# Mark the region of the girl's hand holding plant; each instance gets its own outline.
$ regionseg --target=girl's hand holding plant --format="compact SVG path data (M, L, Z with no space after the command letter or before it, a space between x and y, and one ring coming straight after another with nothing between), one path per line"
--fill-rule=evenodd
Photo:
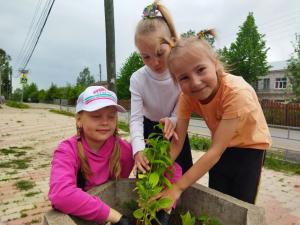
M141 151L137 152L134 156L135 162L135 166L134 171L136 171L136 169L137 169L143 173L145 173L150 170L149 162L143 151Z
M150 201L153 201L161 199L170 199L171 201L170 206L163 209L163 210L167 211L167 212L171 210L173 205L175 204L180 197L183 191L182 191L176 183L173 183L171 188L168 187L165 189L160 193L152 198ZM160 210L159 208L158 210Z
M173 123L170 118L166 117L159 120L161 121L158 121L164 125L163 131L164 137L165 138L169 141L171 137L174 137L177 141L178 139L178 137L175 131L174 132L175 128L175 127Z

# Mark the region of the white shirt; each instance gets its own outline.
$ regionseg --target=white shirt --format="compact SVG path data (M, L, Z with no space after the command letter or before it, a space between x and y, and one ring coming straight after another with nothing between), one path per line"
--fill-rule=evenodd
M133 155L139 151L144 150L145 146L143 131L144 133L144 126L143 124L144 116L153 121L158 121L162 118L169 117L175 126L176 124L176 107L177 101L180 91L179 86L174 83L168 70L162 74L158 74L152 71L148 66L144 66L137 71L132 75L130 80L131 102L131 109L130 128L131 140L133 151Z

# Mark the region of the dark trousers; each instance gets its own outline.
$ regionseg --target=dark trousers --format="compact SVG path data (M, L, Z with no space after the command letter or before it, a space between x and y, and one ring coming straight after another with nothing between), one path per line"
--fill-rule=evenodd
M184 173L193 165L191 151L188 135L186 135L186 136L183 147L180 154L179 155L176 160L177 163L181 166L182 170L183 174ZM158 129L154 129L154 126L158 124L159 122L149 120L148 118L144 117L144 138L147 139L150 134L154 132L157 133L162 133L162 131Z
M264 160L265 152L264 150L241 148L227 148L222 155L220 159L217 163L209 172L209 187L244 201L250 203L254 204L256 197L262 168Z

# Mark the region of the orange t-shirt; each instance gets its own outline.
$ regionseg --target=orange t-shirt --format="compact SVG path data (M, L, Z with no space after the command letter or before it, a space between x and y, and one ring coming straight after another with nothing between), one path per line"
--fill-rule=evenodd
M186 119L190 118L192 112L196 113L201 116L202 116L211 132L212 138L221 120L238 118L239 122L237 128L236 133L232 139L228 147L252 148L265 150L271 146L271 138L269 130L262 110L256 94L253 88L241 77L229 74L225 74L220 78L220 86L214 98L208 104L202 104L196 99L182 93L179 98L177 113L178 119Z

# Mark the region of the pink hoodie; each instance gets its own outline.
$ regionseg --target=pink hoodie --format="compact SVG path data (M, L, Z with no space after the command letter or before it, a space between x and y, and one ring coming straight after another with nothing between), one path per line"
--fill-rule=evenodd
M77 150L77 141L75 136L62 142L55 151L53 156L50 180L50 188L48 196L54 208L63 212L64 213L74 215L86 220L93 221L100 223L105 222L109 214L110 207L99 198L91 195L77 187L77 173L80 166ZM112 137L108 139L97 153L90 151L86 142L83 137L82 144L91 169L92 175L86 182L85 186L85 190L88 190L95 186L100 185L106 182L110 179L109 168L109 162L113 149L115 137ZM132 149L130 144L123 140L119 139L121 148L121 165L122 171L120 177L123 178L127 178L132 170L134 163L132 156Z

